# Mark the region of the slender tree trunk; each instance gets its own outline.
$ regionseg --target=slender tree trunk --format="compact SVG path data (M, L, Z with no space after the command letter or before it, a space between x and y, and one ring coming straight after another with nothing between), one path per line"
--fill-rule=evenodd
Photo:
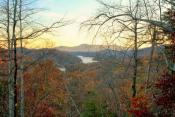
M21 52L20 51L21 55L20 61L21 59L20 64L20 117L24 117L24 83L23 79L24 81L23 76L23 67L24 69L23 60L23 48L22 33L22 29L23 31L22 27L23 29L22 24L22 0L20 0L19 7L20 12L19 10L19 16L20 30L20 46Z
M10 37L10 4L9 0L7 0L7 32L8 48L8 91L9 95L8 100L8 116L10 117L14 117L15 108L14 97L15 94L14 93L13 86L14 88L14 81L12 71L12 47L13 47Z
M138 27L138 20L136 20L137 15L138 11L139 4L139 0L137 0L136 9L135 13L135 17L134 24L135 22L134 27L134 67L133 65L134 69L134 73L132 87L133 92L132 97L135 97L137 93L136 84L137 77L138 73L137 75L138 60L138 44L137 46L138 40L138 31L137 33Z
M76 110L78 115L81 116L81 114L80 110L79 110L77 105L72 96L71 95L71 94L67 85L65 84L66 91L68 92L70 100L75 108Z
M148 68L148 72L146 82L146 87L145 91L146 93L148 86L149 88L150 75L152 64L153 56L156 42L156 28L154 25L153 35L151 41L151 51L149 61Z
M17 75L18 71L17 73L18 69L17 56L17 47L16 32L16 26L17 22L16 18L17 12L17 0L13 0L14 7L13 5L14 9L13 16L13 27L12 32L13 30L12 34L12 38L13 42L14 46L13 44L14 48L13 56L14 60L13 58L14 62L14 83L13 81L14 85L14 89L13 87L14 93L14 98L15 106L14 113L14 117L17 117L17 108L18 104L17 99Z
M116 107L115 112L116 113L115 116L117 117L121 115L120 112L120 105L117 100L118 100L117 95L113 87L111 86L109 86L113 94L113 96L115 100L115 102L114 102Z
M135 46L134 49L134 70L133 83L132 87L133 93L133 95L131 96L135 97L137 92L136 87L137 74L138 60L138 50L137 41L138 43L137 38L137 21L135 21L134 34L135 34L134 45Z
M14 90L15 94L14 100L15 104L15 110L14 114L15 112L15 117L17 116L17 108L18 104L17 97L17 77L18 73L17 75L18 67L17 58L17 54L16 41L16 37L14 37L15 41L14 42L14 88L15 92Z

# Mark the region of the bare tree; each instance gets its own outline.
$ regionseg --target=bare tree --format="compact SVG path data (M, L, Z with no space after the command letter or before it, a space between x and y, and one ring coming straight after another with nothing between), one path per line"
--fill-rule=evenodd
M106 3L102 1L99 1L104 7L103 11L99 12L97 15L97 16L90 18L91 19L86 21L81 25L85 26L89 26L89 29L97 30L95 36L99 35L99 33L104 33L108 32L112 30L113 33L110 34L114 37L114 40L121 40L121 39L125 40L127 39L131 44L129 45L133 51L133 77L132 82L133 80L132 91L133 91L132 96L135 97L137 92L136 89L136 83L138 75L138 69L137 71L138 65L138 51L139 47L148 42L146 41L141 40L146 34L146 29L147 25L145 23L141 23L140 20L136 19L139 17L140 18L148 16L148 12L146 15L146 11L140 10L143 9L145 7L143 2L139 0L136 1L128 0L128 4L124 3L127 5L116 5L118 4L113 5L109 3Z
M8 105L9 117L14 117L18 116L18 106L20 106L19 116L24 117L24 86L23 77L24 65L23 60L24 54L23 50L24 46L23 44L25 40L31 39L35 39L46 33L52 32L53 30L61 27L67 24L61 19L53 23L49 26L46 25L46 26L36 22L32 23L29 19L32 19L33 15L38 11L34 8L30 8L31 1L26 2L28 1L18 0L5 0L1 3L3 3L0 8L1 8L2 16L2 20L0 24L1 25L0 32L2 36L0 41L6 46L7 44L7 49L5 46L5 50L6 48L8 52L8 58L6 58L6 61L8 61L8 86L9 94ZM18 78L20 78L20 85L19 83L20 89L20 98L18 98L17 93ZM20 99L20 104L18 100L18 99Z

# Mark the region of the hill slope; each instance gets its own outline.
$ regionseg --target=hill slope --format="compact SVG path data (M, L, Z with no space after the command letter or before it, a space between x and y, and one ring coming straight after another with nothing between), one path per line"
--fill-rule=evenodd
M24 51L25 55L31 57L35 60L38 60L49 59L53 60L58 64L63 66L69 64L76 64L81 63L81 59L66 52L63 52L56 49L26 49L25 47Z

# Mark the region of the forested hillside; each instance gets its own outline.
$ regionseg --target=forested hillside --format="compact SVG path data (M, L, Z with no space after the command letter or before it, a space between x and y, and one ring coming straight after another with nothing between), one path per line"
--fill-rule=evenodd
M48 49L44 48L46 49L23 49L24 53L24 55L31 57L33 57L31 58L35 60L34 61L40 60L49 59L53 61L55 62L53 63L60 64L62 66L66 65L67 64L71 65L72 64L77 64L81 63L81 60L76 56L74 56L70 54L67 52L63 52L56 49Z

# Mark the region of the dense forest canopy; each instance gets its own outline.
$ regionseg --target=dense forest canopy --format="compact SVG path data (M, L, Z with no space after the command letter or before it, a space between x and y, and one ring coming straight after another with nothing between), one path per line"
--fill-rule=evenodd
M0 99L0 117L175 117L175 78L174 74L175 70L175 0L93 0L85 1L75 0L76 2L69 0L61 1L53 0L46 1L20 0L0 0ZM68 35L77 44L71 48L69 44L58 47L52 38L61 38ZM68 9L73 13L78 20L72 19L68 15L57 17L59 13L60 7L63 11ZM80 38L76 38L72 36L70 31L76 32L78 28ZM86 5L93 8L86 11L92 11L96 9L91 15L85 13ZM81 39L84 34L89 34L85 40L83 45ZM76 14L76 9L82 10L80 14ZM84 12L87 16L81 19ZM54 13L50 12L48 8L54 10ZM57 33L63 34L65 36L57 35ZM32 42L37 42L38 47Z

